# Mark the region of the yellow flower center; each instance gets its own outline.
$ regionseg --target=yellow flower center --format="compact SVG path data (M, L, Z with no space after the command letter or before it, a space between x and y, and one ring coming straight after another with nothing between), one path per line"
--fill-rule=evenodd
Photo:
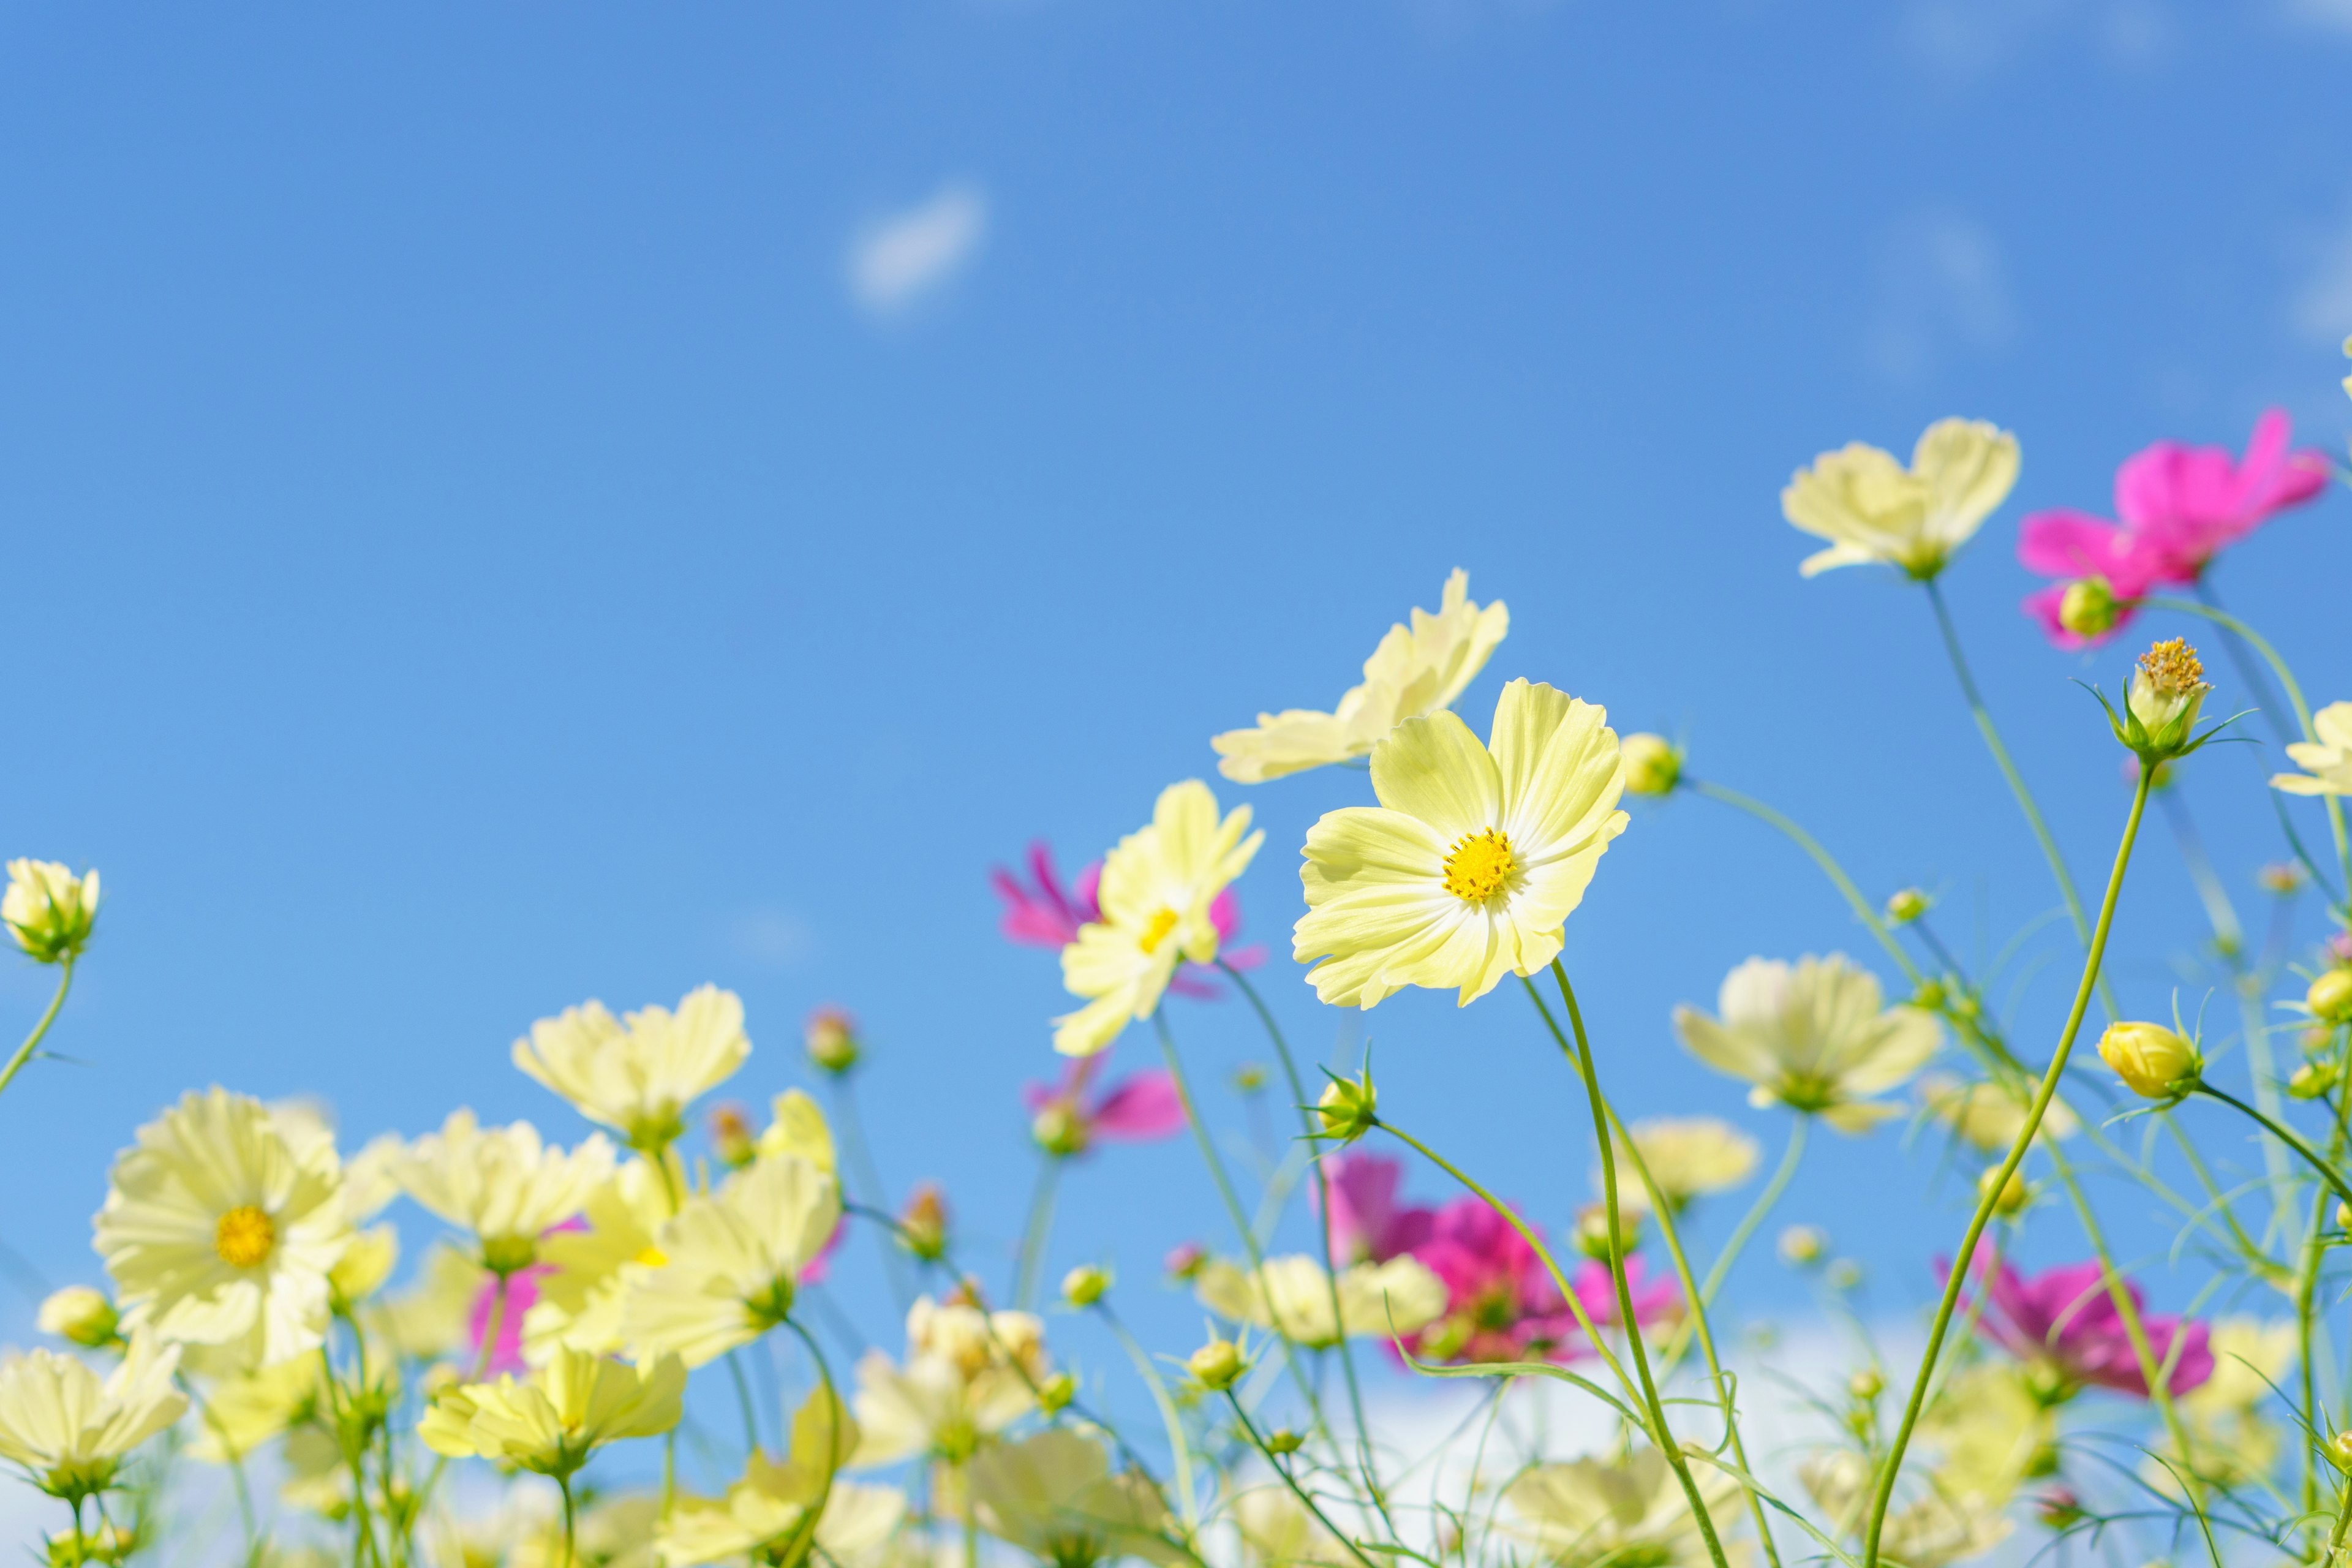
M1485 903L1504 890L1517 867L1507 835L1492 828L1461 837L1453 847L1444 862L1444 889L1468 903Z
M226 1212L219 1219L216 1229L215 1247L218 1257L230 1266L242 1268L256 1267L266 1261L275 1249L277 1237L274 1223L267 1213L255 1205L240 1205Z
M667 1255L656 1246L649 1244L639 1251L635 1259L638 1264L656 1268L665 1267L668 1261Z
M1163 908L1156 912L1148 922L1139 942L1141 950L1147 955L1153 953L1178 924L1179 917L1172 909Z
M2184 693L2199 689L2204 685L2201 664L2195 651L2181 637L2155 643L2138 663L2157 690L2165 694Z

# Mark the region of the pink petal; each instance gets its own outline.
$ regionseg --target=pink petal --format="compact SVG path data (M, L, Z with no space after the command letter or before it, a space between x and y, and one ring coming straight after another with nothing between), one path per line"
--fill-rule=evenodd
M1183 1130L1187 1121L1181 1100L1171 1074L1160 1069L1146 1069L1129 1076L1108 1092L1097 1104L1089 1121L1096 1136L1112 1142L1139 1142L1163 1139Z
M2094 575L2110 575L2118 563L2129 558L2131 540L2126 529L2084 512L2055 509L2030 514L2020 524L2018 557L2021 563L2040 574L2071 580Z
M802 1284L822 1284L829 1271L830 1262L845 1238L848 1216L845 1215L837 1223L832 1233L814 1257L801 1270L799 1279Z

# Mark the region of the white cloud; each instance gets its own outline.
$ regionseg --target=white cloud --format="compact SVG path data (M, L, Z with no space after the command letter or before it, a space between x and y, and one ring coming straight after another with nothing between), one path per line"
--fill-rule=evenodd
M2101 62L2118 68L2141 68L2156 64L2170 52L2177 27L2162 0L1914 0L1901 15L1901 42L1913 58L1936 74L1956 81L1970 81L2011 65L2050 38L2082 40ZM2352 5L2352 0L2290 0L2294 4Z
M866 310L879 317L898 314L944 286L975 258L986 233L989 207L984 193L971 184L949 184L921 203L882 218L861 232L851 244L847 258L847 279L853 298Z
M2285 0L2282 8L2288 20L2332 30L2352 33L2352 0Z
M735 919L730 930L730 945L743 957L770 969L787 969L807 957L814 948L815 934L809 921L792 912L775 908L751 910Z
M1982 356L2004 349L2015 333L2015 314L1998 242L1987 227L1964 215L1944 208L1914 213L1891 226L1883 247L1876 306L1866 332L1864 353L1874 369L1891 381L1918 383L1954 355Z
M2297 335L2318 344L2336 345L2352 331L2352 223L2345 223L2305 241L2298 248L2304 252L2303 277L2289 301L2289 322Z

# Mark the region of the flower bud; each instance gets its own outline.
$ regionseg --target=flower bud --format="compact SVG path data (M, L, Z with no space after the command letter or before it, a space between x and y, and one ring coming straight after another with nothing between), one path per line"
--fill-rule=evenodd
M1830 1288L1842 1293L1851 1291L1860 1287L1864 1278L1863 1268L1856 1260L1850 1258L1840 1258L1832 1262L1825 1273L1824 1281Z
M1785 1228L1779 1238L1778 1252L1783 1261L1794 1267L1809 1267L1819 1262L1828 1251L1828 1237L1820 1228L1807 1225L1795 1225Z
M1589 1258L1605 1263L1611 1260L1612 1249L1608 1212L1605 1204L1594 1203L1584 1206L1578 1214L1574 1230L1574 1242L1580 1251ZM1618 1219L1621 1243L1624 1251L1629 1254L1638 1246L1639 1215L1621 1203Z
M1457 1312L1429 1325L1420 1335L1418 1352L1423 1359L1440 1362L1451 1361L1465 1350L1475 1330L1475 1325L1465 1314Z
M1291 1428L1284 1427L1276 1430L1267 1436L1265 1446L1269 1453L1277 1457L1285 1457L1297 1452L1304 1445L1304 1437Z
M2306 1062L2294 1070L2285 1085L2289 1096L2301 1100L2315 1100L2326 1094L2334 1088L2338 1077L2338 1071L2335 1063L2318 1062Z
M1849 1380L1848 1389L1851 1397L1858 1403L1868 1404L1877 1399L1884 1390L1884 1376L1874 1368L1864 1368L1853 1373Z
M65 866L52 862L19 859L7 862L8 886L0 898L0 921L8 926L21 948L37 962L52 964L78 955L89 939L100 900L100 878L94 869L78 880Z
M1916 887L1907 887L1898 890L1889 897L1885 906L1885 917L1889 923L1899 926L1908 924L1921 918L1931 908L1931 900L1923 890Z
M719 1161L731 1169L740 1169L751 1163L757 1156L757 1142L744 1107L737 1102L725 1102L714 1107L708 1117L708 1132L713 1150Z
M1059 1372L1041 1380L1036 1389L1036 1400L1041 1414L1050 1416L1067 1406L1076 1396L1076 1385L1074 1377L1066 1372Z
M1948 993L1940 980L1931 978L1921 982L1909 1004L1921 1011L1935 1013L1942 1011L1948 1001Z
M1367 1068L1360 1079L1333 1079L1318 1100L1317 1112L1324 1134L1342 1143L1353 1142L1363 1136L1375 1124L1376 1092Z
M1242 1064L1234 1072L1232 1080L1235 1091L1245 1096L1256 1094L1264 1089L1267 1080L1267 1069L1260 1063L1250 1062Z
M2130 1090L2147 1099L2164 1100L2178 1100L2194 1087L2201 1072L2202 1062L2194 1046L2175 1031L2152 1023L2118 1021L2107 1026L2097 1045L2101 1058Z
M2079 1496L2067 1487L2058 1485L2035 1500L2035 1512L2041 1522L2052 1531L2063 1531L2081 1521L2085 1517Z
M1186 1242L1170 1250L1164 1257L1163 1268L1172 1281L1189 1282L1198 1276L1208 1261L1208 1254L1198 1243Z
M2146 763L2156 763L2186 751L2203 699L2210 689L2195 650L2180 638L2156 643L2137 663L2127 693L2128 726L2123 739Z
M2352 1205L2339 1200L2336 1208L2336 1217L2339 1229L2352 1234Z
M1638 795L1663 796L1672 792L1678 783L1683 759L1681 752L1672 743L1657 734L1642 732L1627 735L1619 742L1626 791Z
M2333 1025L2339 1025L2352 1019L2352 969L2336 967L2324 972L2312 984L2306 992L2305 1002L2313 1016Z
M2263 889L2275 895L2285 896L2298 891L2305 883L2306 874L2297 862L2288 861L2266 864L2257 873L2258 883Z
M87 1348L103 1348L117 1340L118 1313L104 1293L88 1286L70 1286L54 1292L44 1300L38 1310L37 1323L42 1331Z
M1062 1292L1066 1302L1073 1308L1081 1309L1093 1305L1106 1293L1111 1283L1110 1274L1103 1268L1093 1265L1082 1265L1070 1270L1062 1283Z
M2352 1470L2352 1431L2340 1431L2328 1439L2325 1446L2329 1458L2339 1468Z
M1240 1345L1219 1336L1212 1339L1188 1358L1187 1368L1202 1387L1213 1392L1227 1391L1242 1378L1249 1368Z
M2032 1195L2021 1172L2012 1171L1992 1202L1992 1213L2003 1216L2012 1216L2023 1209ZM1978 1184L1980 1200L1991 1196L1996 1180L2000 1173L1998 1166L1989 1167L1980 1173Z
M900 1243L910 1254L924 1261L936 1261L944 1256L948 1240L949 1213L942 1190L935 1184L927 1182L917 1184L899 1215Z
M817 1008L810 1016L805 1026L804 1042L809 1058L819 1069L836 1076L846 1073L856 1065L861 1054L853 1016L844 1009L829 1005Z
M1069 1158L1084 1152L1087 1144L1087 1129L1084 1117L1066 1100L1056 1100L1047 1103L1034 1115L1031 1126L1033 1139L1043 1152L1057 1158Z
M2123 607L2113 592L2112 584L2103 576L2095 575L2069 584L2062 595L2059 609L2060 625L2074 636L2086 638L2098 638L2112 631L2120 618Z

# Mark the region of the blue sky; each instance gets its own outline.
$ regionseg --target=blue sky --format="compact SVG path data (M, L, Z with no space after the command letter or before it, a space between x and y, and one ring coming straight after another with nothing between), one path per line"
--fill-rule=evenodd
M1959 706L1917 592L1860 570L1803 584L1776 493L1798 463L1854 437L1904 449L1929 418L1961 412L2019 432L2024 479L1948 584L1981 676L2082 877L2104 867L2125 805L2113 742L2070 675L2120 685L2126 658L2057 654L2016 614L2015 519L2040 505L2105 506L2114 463L2158 436L2235 444L2273 403L2333 451L2352 426L2336 345L2352 324L2352 184L2335 153L2352 15L2338 0L2221 8L2076 1L1652 8L1444 0L1281 7L1010 2L840 7L7 7L0 47L0 502L16 627L4 847L101 868L110 904L56 1049L0 1100L0 1238L52 1282L91 1276L86 1233L112 1151L184 1086L329 1096L352 1135L426 1129L457 1102L576 1137L582 1125L505 1061L530 1021L590 996L633 1007L716 980L747 999L758 1098L799 1080L798 1021L826 1000L857 1010L876 1047L864 1094L889 1175L946 1181L974 1258L999 1271L1033 1173L1016 1086L1050 1073L1051 957L1002 943L984 873L1042 835L1075 867L1141 821L1160 786L1213 768L1206 738L1267 708L1328 705L1382 631L1459 565L1513 610L1512 636L1462 707L1481 731L1501 680L1526 674L1690 739L1695 770L1773 800L1831 838L1874 896L1912 881L1941 889L1947 934L1981 952L2053 905L2047 879ZM1570 931L1603 1068L1629 1112L1706 1110L1780 1131L1674 1045L1665 1019L1745 956L1864 948L1843 907L1787 846L1701 800L1638 812ZM1570 1081L1519 1001L1404 997L1360 1020L1324 1012L1282 963L1265 979L1293 1035L1317 1050L1370 1034L1389 1110L1554 1221L1583 1198L1589 1147ZM1168 1245L1222 1228L1190 1147L1106 1152L1072 1192L1055 1263L1116 1257L1137 1319L1178 1349L1198 1314L1150 1279ZM1892 1138L1823 1149L1789 1203L1871 1264L1886 1306L1916 1300L1960 1189ZM2217 584L2295 660L2316 701L2352 693L2340 624L2348 507L2336 492L2232 555ZM2178 857L2158 834L2128 890L2116 976L2130 1010L2161 1016L2201 925ZM1242 890L1251 936L1285 948L1304 827L1365 784L1335 771L1244 791L1269 837ZM2279 849L2252 755L2200 758L2186 792L2234 890ZM1175 1015L1203 1080L1265 1050L1230 1004ZM2065 1003L2063 941L2016 1013L2038 1055ZM2117 1195L2126 1238L2177 1303L2145 1199ZM0 1004L30 1023L47 976L0 964ZM1803 1290L1761 1260L1743 1288L1783 1308ZM2052 1259L2080 1249L2054 1213L2029 1243ZM879 1300L871 1265L852 1263L844 1291Z

